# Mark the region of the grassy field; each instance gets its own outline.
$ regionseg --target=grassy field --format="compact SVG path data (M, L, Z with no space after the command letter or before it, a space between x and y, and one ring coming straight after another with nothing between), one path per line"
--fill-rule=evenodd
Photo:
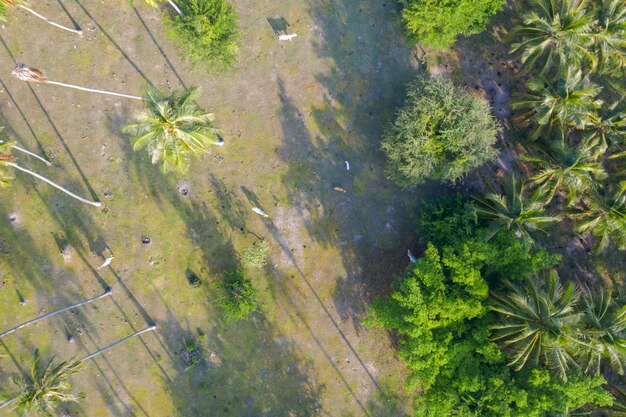
M85 398L65 411L70 416L403 416L410 411L410 398L402 391L404 372L385 331L361 327L367 301L388 287L394 273L406 264L406 248L413 245L416 203L439 190L401 191L384 178L378 137L403 95L403 84L417 72L417 63L402 37L393 3L358 0L235 0L243 33L237 68L219 77L180 61L165 35L158 11L138 3L136 10L122 0L49 0L36 3L37 11L68 25L71 17L86 31L82 37L60 31L22 12L12 12L9 23L0 30L0 123L18 143L53 160L50 169L32 159L19 158L21 164L34 168L77 193L102 200L102 209L80 204L49 187L18 174L14 187L2 191L0 202L0 330L61 307L99 294L110 284L114 295L2 339L0 343L0 391L12 394L8 376L17 374L37 348L47 358L62 360L92 352L153 322L159 328L90 362L73 382ZM188 175L162 175L144 154L135 154L120 128L142 106L139 102L20 82L8 75L16 61L44 70L49 79L140 95L148 84L170 90L197 85L204 91L199 104L215 113L227 145L194 162ZM263 270L247 270L262 298L262 311L247 322L227 323L215 305L216 284L225 271L240 267L238 256L260 238L271 244L270 264ZM298 37L292 42L278 42L267 19L284 17ZM186 343L194 341L202 354L201 362L188 370L181 355ZM99 271L95 268L111 253L116 257L110 267ZM252 205L262 207L271 217L265 220L251 211ZM191 272L202 279L200 288L188 284Z

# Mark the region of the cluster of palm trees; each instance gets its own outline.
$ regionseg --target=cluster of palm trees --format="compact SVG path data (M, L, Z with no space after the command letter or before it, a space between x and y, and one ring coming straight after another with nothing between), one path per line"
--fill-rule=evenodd
M512 46L512 53L518 53L530 77L525 85L526 91L515 95L510 107L518 112L514 118L531 130L530 137L538 151L522 157L535 171L528 181L518 182L513 176L500 193L491 187L490 193L478 199L478 214L494 221L494 231L505 228L514 230L522 238L531 243L533 230L544 230L547 225L569 217L574 220L578 233L590 233L594 238L594 251L599 254L611 244L626 251L626 183L622 177L626 140L626 113L622 104L626 92L620 80L626 68L626 0L531 0L534 9L524 15L521 23L511 32L517 41ZM559 214L546 214L546 209L557 196L567 196Z
M547 366L565 380L573 373L600 374L606 364L622 375L626 367L626 305L622 297L615 297L612 291L602 286L595 290L587 288L583 291L576 285L570 282L563 284L555 270L549 270L544 274L527 279L522 285L507 282L508 292L503 294L493 294L494 302L490 308L502 317L499 324L492 326L493 338L509 353L510 363L518 372L526 367Z

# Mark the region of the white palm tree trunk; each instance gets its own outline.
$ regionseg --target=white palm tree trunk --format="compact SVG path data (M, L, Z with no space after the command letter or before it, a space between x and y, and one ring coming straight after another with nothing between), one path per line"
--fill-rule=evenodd
M51 166L50 162L44 158L25 149L15 145L12 148L24 153L37 159L41 161L47 165L47 166ZM0 144L5 142L1 141L0 140Z
M79 361L83 362L93 358L107 351L120 344L121 344L130 339L150 331L156 330L157 326L156 325L152 325L142 330L137 332L136 332L117 341L84 357Z
M99 207L101 206L101 202L87 200L75 194L59 185L48 179L34 172L22 167L15 163L11 162L5 162L5 164L14 168L21 171L31 175L39 179L60 190L74 198L84 203Z
M55 22L40 14L28 7L23 5L17 5L17 7L18 7L29 12L35 16L56 27L67 31L81 35L83 34L83 31L69 28L56 23Z
M49 80L44 83L51 84L71 88L83 91L116 96L133 99L139 100L143 100L143 97L130 95L114 92L103 90L93 89L70 84L63 83Z
M111 295L111 288L107 288L105 292L97 296L87 300L85 300L76 304L65 307L46 314L36 318L23 323L8 330L0 333L0 338L10 334L25 327L46 319L63 312L83 306L103 298Z
M168 0L168 2L176 11L179 15L182 15L182 11L179 8L174 2L173 0Z
M19 399L19 395L18 397L15 397L0 404L0 409L4 408L4 407L8 406L13 403Z

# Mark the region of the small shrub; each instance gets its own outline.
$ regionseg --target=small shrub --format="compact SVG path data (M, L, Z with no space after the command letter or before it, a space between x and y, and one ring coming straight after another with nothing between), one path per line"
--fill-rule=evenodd
M235 8L224 0L184 0L179 6L183 15L170 15L164 19L168 29L168 34L173 43L181 49L183 57L192 61L193 64L204 64L210 69L219 71L227 69L235 62L237 52L239 48L237 42L239 31L237 24L238 16Z
M237 321L247 319L253 312L258 311L259 307L256 297L256 291L249 279L246 278L241 271L235 271L227 273L221 285L222 294L219 300L220 305L224 311L227 320Z
M466 36L483 32L490 21L506 2L502 0L401 0L400 2L403 6L402 17L407 27L410 39L425 46L444 48L455 42L457 35L462 34Z
M390 177L406 188L412 188L430 179L446 182L455 182L476 168L496 158L497 152L494 146L500 127L491 115L489 107L485 101L471 97L465 90L454 86L451 82L426 76L420 76L409 86L408 96L395 121L386 131L382 140L382 148L388 159L387 171Z
M268 255L270 247L266 241L261 241L257 243L252 245L245 249L242 255L241 260L242 264L246 267L250 267L261 268L268 264Z

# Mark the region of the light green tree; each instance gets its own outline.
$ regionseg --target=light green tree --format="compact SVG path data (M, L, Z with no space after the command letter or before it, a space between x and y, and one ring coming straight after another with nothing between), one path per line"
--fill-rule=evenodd
M181 172L185 172L189 169L191 155L199 156L205 153L210 145L222 146L224 143L213 124L213 115L201 109L196 103L199 93L198 89L192 87L179 95L175 93L167 97L158 90L149 90L145 98L146 110L138 114L134 122L125 126L123 131L132 137L134 150L146 149L151 158L153 164L161 163L164 172L175 170Z

